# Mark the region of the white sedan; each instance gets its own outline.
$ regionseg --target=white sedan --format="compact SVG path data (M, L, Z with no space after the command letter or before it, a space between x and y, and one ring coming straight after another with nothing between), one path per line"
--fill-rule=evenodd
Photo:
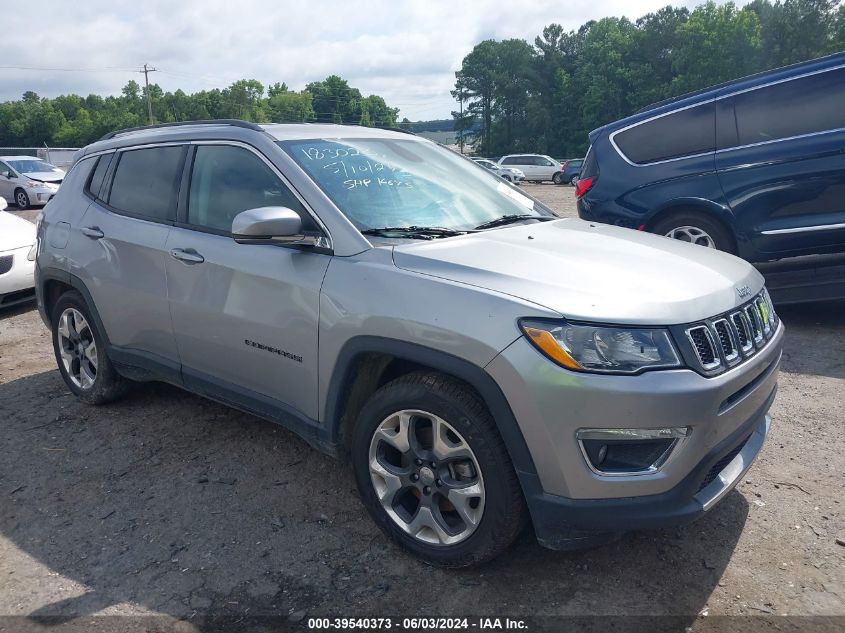
M4 210L8 203L0 197L0 309L34 299L34 263L36 252L36 229L35 225Z
M495 173L506 180L517 184L523 181L525 175L524 172L519 169L506 167L500 165L490 160L482 158L472 158L473 161Z

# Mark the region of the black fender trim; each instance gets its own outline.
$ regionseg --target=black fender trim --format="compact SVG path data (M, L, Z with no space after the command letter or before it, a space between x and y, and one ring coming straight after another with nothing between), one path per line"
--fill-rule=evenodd
M340 443L340 425L346 394L343 390L355 369L356 361L362 355L375 353L388 355L429 367L460 379L474 388L480 395L489 409L508 450L512 463L525 490L525 475L536 475L536 468L524 438L513 413L504 395L495 380L481 367L451 354L413 343L378 336L358 336L347 341L339 354L333 370L327 394L325 422L332 445Z
M106 330L103 324L92 297L85 283L78 277L64 270L51 267L37 268L36 292L39 311L46 324L51 327L50 323L51 315L47 313L45 302L45 288L48 281L55 280L71 286L82 295L95 321L96 325L106 341L106 345L110 347L110 341Z

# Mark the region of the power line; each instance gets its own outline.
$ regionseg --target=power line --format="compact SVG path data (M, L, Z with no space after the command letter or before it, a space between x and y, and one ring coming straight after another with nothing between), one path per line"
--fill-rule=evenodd
M134 68L122 67L83 68L48 67L9 66L4 65L0 65L0 70L14 70L37 71L60 72L125 72L134 70Z

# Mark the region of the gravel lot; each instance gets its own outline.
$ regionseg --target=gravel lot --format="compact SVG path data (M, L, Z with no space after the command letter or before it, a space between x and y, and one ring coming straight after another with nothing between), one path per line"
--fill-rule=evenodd
M158 614L187 621L180 630L192 630L202 616L280 615L302 624L304 615L677 615L690 622L698 615L845 615L845 306L844 302L783 308L780 312L788 332L772 432L757 463L736 490L699 522L682 528L632 534L604 548L577 554L544 551L527 534L508 554L479 570L439 571L416 562L386 540L365 515L348 468L318 453L282 428L162 384L141 385L123 402L97 409L78 403L67 391L55 367L48 333L32 306L0 312L0 615L60 616L53 624L92 614ZM564 215L575 214L571 187L524 185ZM29 620L0 618L0 630L17 630Z

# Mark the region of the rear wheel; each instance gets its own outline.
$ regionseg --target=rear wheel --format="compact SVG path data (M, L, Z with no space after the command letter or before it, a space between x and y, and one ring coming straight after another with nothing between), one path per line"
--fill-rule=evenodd
M25 190L18 188L15 192L15 201L19 209L24 210L30 207L30 201L28 195Z
M520 487L505 447L485 406L474 393L458 381L434 373L414 373L390 382L376 392L362 410L353 433L352 460L357 485L365 505L379 527L394 540L427 563L445 567L463 567L487 561L502 553L516 538L524 527L527 515Z
M563 173L561 172L556 172L553 176L552 180L555 185L558 185L563 184L564 180Z
M688 212L681 212L669 216L658 221L651 227L650 231L670 238L735 254L736 250L732 236L726 228L719 221L700 213Z
M104 337L97 327L87 305L81 295L74 289L63 294L58 300L53 310L51 322L52 334L55 356L62 377L70 390L81 400L87 403L96 405L110 402L124 395L129 383L118 374L112 365L105 350Z

